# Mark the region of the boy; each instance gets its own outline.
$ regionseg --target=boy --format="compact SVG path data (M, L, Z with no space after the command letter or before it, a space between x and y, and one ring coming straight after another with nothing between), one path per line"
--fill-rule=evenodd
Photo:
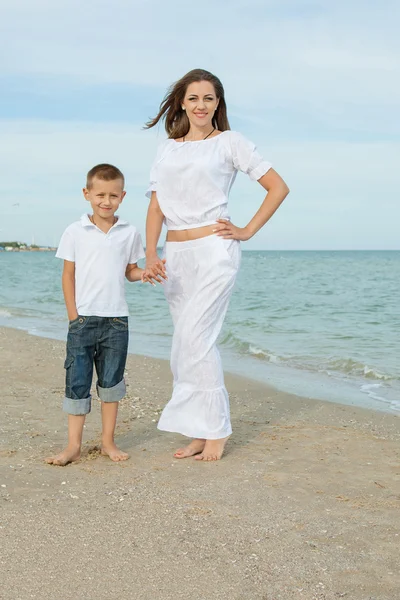
M93 215L85 215L66 229L61 239L56 256L64 260L62 285L69 322L65 367L66 371L66 391L63 406L64 411L68 413L68 445L60 454L46 459L46 463L63 466L80 458L84 420L91 408L90 392L94 362L98 379L97 392L101 401L102 421L102 437L101 452L115 462L129 459L128 454L118 449L114 442L114 435L119 401L124 397L126 390L124 376L128 345L128 310L124 290L124 277L131 281L141 281L143 270L137 266L137 261L145 256L140 236L134 227L115 215L126 193L124 189L124 177L120 170L110 164L100 164L89 170L84 196L91 204Z

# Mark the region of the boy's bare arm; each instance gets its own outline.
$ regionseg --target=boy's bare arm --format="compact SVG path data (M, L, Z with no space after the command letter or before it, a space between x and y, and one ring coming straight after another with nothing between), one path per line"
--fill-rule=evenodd
M139 281L141 280L144 270L136 265L138 264L136 263L132 264L128 264L127 268L126 269L125 275L128 281L132 282Z
M75 298L75 262L64 260L64 265L62 277L62 285L65 302L69 321L76 319L78 315Z

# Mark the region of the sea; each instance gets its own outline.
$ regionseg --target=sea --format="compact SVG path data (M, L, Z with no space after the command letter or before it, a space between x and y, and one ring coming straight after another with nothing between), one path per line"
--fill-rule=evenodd
M400 251L244 251L239 275L219 343L225 370L270 384L278 389L302 396L400 414ZM53 252L0 252L0 325L25 330L31 334L64 340L67 333L67 323L61 287L62 261L56 259ZM173 329L162 286L126 282L126 290L130 313L130 353L165 359L169 357Z

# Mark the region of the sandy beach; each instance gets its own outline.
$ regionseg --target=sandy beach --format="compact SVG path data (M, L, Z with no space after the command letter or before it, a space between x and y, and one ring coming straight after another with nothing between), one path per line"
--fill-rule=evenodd
M57 599L223 600L338 600L394 600L400 597L399 553L400 537L400 471L399 456L400 420L397 416L288 395L253 381L227 375L234 431L223 460L215 464L173 459L172 451L184 441L180 436L158 432L155 426L160 412L169 397L171 383L168 362L130 355L127 368L128 395L121 403L116 442L132 456L128 462L116 464L99 455L100 413L97 401L86 422L83 459L64 468L46 465L43 458L62 448L66 440L66 416L62 413L64 344L59 341L31 336L21 331L4 328L0 330L1 405L0 444L1 523L0 540L1 598L5 600Z

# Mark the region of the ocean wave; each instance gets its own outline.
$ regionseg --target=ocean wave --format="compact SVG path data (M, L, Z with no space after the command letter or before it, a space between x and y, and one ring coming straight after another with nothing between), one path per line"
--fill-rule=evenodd
M279 355L275 352L261 347L253 343L242 339L230 331L220 340L221 345L228 348L241 355L246 355L253 358L271 363L317 373L323 373L329 376L339 375L351 377L355 377L375 381L391 381L400 379L399 377L385 373L364 363L348 358L339 358L308 356L306 355L299 356L293 355L285 356Z
M377 390L385 388L382 383L376 383L372 384L363 384L360 388L362 392L366 393L370 398L378 402L382 402L386 404L390 403L389 404L392 409L396 411L400 411L400 400L391 400L386 398L378 394Z
M11 318L12 316L11 312L8 310L1 308L0 309L0 318Z
M344 359L334 359L328 361L325 367L328 371L331 370L338 371L345 374L359 376L374 380L388 381L394 379L394 377L374 369L362 363L349 358Z
M282 360L281 358L271 353L267 352L264 351L254 346L250 345L248 350L251 355L268 361L269 362L277 364L281 362Z
M382 384L365 384L360 387L362 392L366 393L369 397L375 400L380 401L386 402L386 399L376 393L376 390L383 388Z
M259 348L256 346L235 336L232 332L228 332L220 341L221 345L228 347L241 354L246 354L258 359L277 364L281 362L284 359L264 349Z

